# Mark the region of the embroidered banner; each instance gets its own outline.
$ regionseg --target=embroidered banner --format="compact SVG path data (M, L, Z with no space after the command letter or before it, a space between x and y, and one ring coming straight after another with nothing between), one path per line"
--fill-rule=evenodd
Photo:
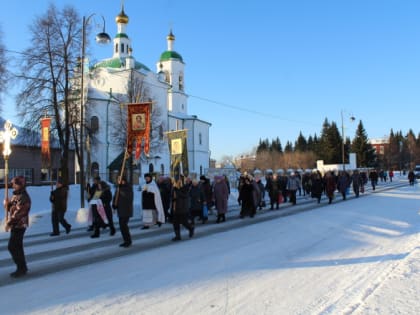
M41 118L41 163L42 168L49 168L51 164L50 147L50 132L51 118L47 117L43 118Z
M143 147L143 151L147 156L149 154L150 146L151 120L151 102L145 103L134 103L128 104L127 127L128 128L127 135L127 151L132 153L133 149L133 142L136 141L136 150L135 154L136 160L140 158L141 151L141 147Z
M187 138L187 130L186 129L180 130L175 131L167 132L168 142L171 159L171 177L177 178L181 174L188 176L189 170L188 161Z

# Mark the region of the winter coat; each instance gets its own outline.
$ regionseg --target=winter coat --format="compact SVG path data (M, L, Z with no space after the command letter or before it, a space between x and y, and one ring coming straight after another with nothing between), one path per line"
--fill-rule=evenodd
M202 212L203 202L205 198L204 194L201 189L199 185L192 185L189 191L190 199L190 211L193 212L197 212L201 213Z
M261 192L259 186L257 182L253 180L251 183L253 186L253 196L254 204L255 208L257 208L261 202Z
M300 187L300 179L296 176L290 176L288 179L287 186L287 190L291 191L295 191L299 189Z
M57 188L51 192L50 197L49 199L52 204L53 208L55 211L66 212L67 208L68 187L66 186L57 187Z
M120 184L118 185L116 193L114 195L112 205L113 203L113 207L117 209L118 217L123 218L132 217L133 215L133 190L131 186L129 184L125 183L126 184Z
M7 223L8 228L20 228L20 229L28 227L29 223L29 213L31 206L31 199L25 188L13 191L13 195L10 201L8 202L9 216Z
M268 193L269 197L271 201L276 201L278 200L279 192L278 182L277 180L272 178L273 177L269 177L266 184L265 189Z
M110 186L105 182L101 182L102 193L101 194L100 198L105 209L108 213L112 212L111 205L112 199L112 194Z
M172 185L169 179L170 178L165 178L161 180L157 183L161 195L162 203L164 210L167 211L170 207L171 193L172 189Z
M223 214L227 213L228 207L228 203L229 193L227 185L223 178L219 180L216 180L213 190L215 203L215 206L218 212L218 214Z
M205 197L205 201L207 204L210 210L211 207L212 209L213 203L213 194L211 185L209 180L207 179L206 179L201 182L200 187L201 188L203 192Z
M349 186L349 181L350 181L348 176L346 175L348 174L343 174L338 177L337 185L337 189L342 193L345 193L347 189Z
M260 201L264 200L265 194L265 189L264 184L260 181L262 180L258 180L257 182L259 190L260 190L260 199L261 199Z
M360 187L363 186L363 180L360 174L361 173L355 172L354 174L353 172L351 179L354 192L359 191Z
M335 190L336 190L336 179L334 175L333 174L329 174L325 176L325 188L326 194L329 198L333 198Z
M173 192L172 207L173 215L180 216L188 215L189 211L189 206L190 202L189 197L189 185L185 185L181 187L180 188L176 187L173 188Z
M254 197L254 187L252 183L247 182L242 185L242 186L239 192L239 197L238 199L241 203L241 215L250 214L254 214L256 211L256 207Z
M319 198L321 197L324 190L324 181L319 177L313 177L311 181L311 197L314 198Z

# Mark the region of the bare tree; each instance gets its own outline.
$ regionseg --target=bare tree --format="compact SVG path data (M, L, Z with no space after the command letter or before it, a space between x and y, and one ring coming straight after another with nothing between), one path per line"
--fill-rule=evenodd
M0 40L0 102L1 100L1 96L6 90L6 85L8 81L9 74L6 67L7 61L6 55L6 51L3 43ZM3 38L1 28L0 30L0 38ZM0 108L0 112L2 110L1 106Z
M29 28L31 36L31 44L24 52L18 77L23 83L23 88L17 96L17 108L26 128L39 131L39 121L42 116L49 115L52 119L52 131L59 141L61 150L61 172L63 179L67 184L69 177L69 150L72 144L78 151L77 131L80 127L79 112L71 84L77 64L76 62L81 50L82 25L80 17L73 7L67 6L60 11L51 3L45 14L36 18Z

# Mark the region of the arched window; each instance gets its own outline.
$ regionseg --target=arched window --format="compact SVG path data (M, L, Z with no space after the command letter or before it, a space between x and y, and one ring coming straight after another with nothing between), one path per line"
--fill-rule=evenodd
M154 172L154 167L153 163L150 163L149 166L149 171L147 172L152 173Z
M199 136L199 145L202 145L202 134L200 131Z
M170 83L170 73L167 71L165 71L165 81L168 83Z
M96 116L92 116L91 119L90 126L91 124L90 128L91 126L91 131L92 133L96 133L98 131L99 127L99 118Z
M115 46L115 53L118 53L118 43L116 43Z
M121 43L121 53L124 53L124 44Z
M161 172L160 172L162 175L165 174L164 164L161 164L160 166Z
M184 90L184 85L183 74L181 73L179 77L179 90L182 91Z

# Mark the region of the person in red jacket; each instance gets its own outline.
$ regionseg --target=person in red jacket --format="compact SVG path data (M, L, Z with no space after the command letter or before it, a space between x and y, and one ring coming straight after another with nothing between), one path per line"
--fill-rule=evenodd
M6 198L4 201L4 205L9 213L7 222L6 223L6 231L10 231L10 236L8 245L8 249L17 268L16 270L10 274L11 277L16 278L23 276L28 272L25 256L24 254L23 241L24 234L29 224L29 213L31 206L31 199L25 188L25 179L22 175L12 178L11 185L13 188L13 195L11 199Z

